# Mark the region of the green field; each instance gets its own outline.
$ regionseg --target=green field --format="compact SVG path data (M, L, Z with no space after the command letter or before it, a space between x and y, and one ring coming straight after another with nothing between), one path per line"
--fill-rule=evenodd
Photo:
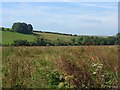
M63 46L65 47L59 46L61 47L53 46L55 47L49 46L45 46L47 47L3 47L2 50L2 82L3 88L11 88L9 87L15 88L19 87L20 88L74 88L72 87L81 88L88 88L92 87L97 88L106 88L104 87L111 88L117 86L117 82L118 76L117 72L118 66L118 47L116 46Z
M69 36L56 34L44 33L42 33L38 32L40 33L33 32L35 33L42 36L47 39L54 41L56 41L58 38L66 41L70 41L71 38L75 38L75 36Z
M2 32L2 44L5 45L3 44L8 44L13 43L14 40L19 40L19 39L31 41L35 39L35 36L31 35L23 34L15 32L4 31L0 31L1 34Z
M5 31L0 31L1 34L2 32L2 43L3 45L8 44L14 43L12 42L15 40L19 40L20 39L29 41L33 41L36 37L36 35L31 34L33 35L19 33L15 32ZM75 36L68 36L64 35L52 34L46 33L42 33L38 32L40 33L32 32L39 35L41 36L39 37L44 37L46 39L53 40L51 41L56 41L58 38L62 40L69 41L71 41L69 40Z

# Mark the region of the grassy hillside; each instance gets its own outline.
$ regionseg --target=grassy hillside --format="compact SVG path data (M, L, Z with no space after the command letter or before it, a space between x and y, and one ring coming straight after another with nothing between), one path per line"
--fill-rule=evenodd
M31 35L23 34L15 32L4 31L0 31L1 34L2 32L2 41L3 45L6 44L14 43L12 42L15 40L21 39L31 41L35 39L35 36Z
M7 88L11 87L18 88L16 87L27 88L69 88L78 87L82 88L91 87L98 88L96 87L102 88L106 87L110 88L111 87L116 86L117 78L118 60L117 56L118 54L118 50L117 46L76 46L56 47L49 47L45 46L47 47L3 47L2 50L2 64L3 62L2 69L2 84L4 88L7 87Z
M4 31L0 31L1 34L2 32L2 41L3 45L6 44L14 43L12 42L15 40L19 40L20 39L29 41L33 41L36 37L36 36L32 34L32 35L18 33L16 32ZM35 34L37 34L41 36L39 37L43 37L50 40L54 41L58 39L58 38L62 40L69 41L71 41L69 40L75 36L68 36L64 35L52 34L46 33L42 33L38 32L40 33L36 32L32 32Z
M43 33L39 32L33 32L35 33L42 36L47 39L49 39L53 41L57 40L58 38L62 40L69 41L70 41L71 38L75 38L75 36L60 35L58 34L45 33L41 32Z
M0 33L2 33L2 37L3 39L2 39L2 43L4 45L10 44L13 43L14 40L20 40L17 44L17 45L20 45L21 44L21 45L26 45L25 43L20 42L21 40L23 40L23 42L25 41L26 42L28 41L29 44L26 44L30 46L30 45L36 45L37 46L41 45L41 46L44 45L45 47L46 45L55 45L55 46L58 45L58 46L62 46L63 45L63 46L70 45L72 46L72 45L79 46L79 45L116 45L118 43L117 36L106 36L106 37L105 36L86 36L85 35L83 36L83 35L80 36L81 35L77 36L77 35L72 35L73 34L55 33L55 32L44 32L42 31L42 32L33 31L33 33L32 34L22 34L22 33L12 32L11 29L8 28L8 29L4 29L3 31L2 30L0 30ZM41 37L42 38L36 39L36 37ZM38 41L41 42L41 44L38 43ZM30 42L30 41L34 41L34 42ZM44 42L41 42L41 40ZM25 41L26 39L27 41ZM37 42L36 40L38 40ZM35 43L37 43L35 44ZM44 39L43 38L44 38ZM36 39L36 40L35 40ZM41 39L41 40L40 39ZM42 40L43 39L43 40ZM47 40L46 39L47 39Z

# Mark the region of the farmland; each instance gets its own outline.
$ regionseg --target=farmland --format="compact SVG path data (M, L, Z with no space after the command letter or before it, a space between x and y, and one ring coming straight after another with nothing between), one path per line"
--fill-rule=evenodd
M114 36L92 36L80 35L76 35L61 33L50 32L46 32L40 31L42 32L34 31L30 34L25 34L17 32L11 31L10 31L11 29L8 30L4 29L5 30L1 30L0 33L2 33L2 43L1 41L0 45L7 46L73 46L90 45L118 45L119 43L119 38L118 40L119 34L119 33Z
M26 39L24 40L28 39L26 40L30 41L34 40L35 36L31 35L27 35L15 32L4 31L0 31L1 34L2 32L2 41L3 45L6 44L14 43L12 42L17 39L17 40L20 39Z
M3 88L54 88L87 88L91 87L98 88L106 88L104 87L110 88L116 86L117 86L118 74L117 75L118 65L118 47L116 46L58 46L60 47L54 46L45 46L37 47L39 46L29 47L22 46L20 47L3 47L2 50L2 80Z
M54 41L56 41L58 38L63 40L70 41L70 39L74 37L75 36L69 36L54 34L43 33L39 32L40 33L32 32L34 33L32 35L19 33L15 32L5 31L7 30L3 31L0 30L0 33L2 33L2 39L3 37L2 42L3 45L8 44L14 43L12 42L15 40L19 40L20 39L30 41L34 41L34 40L36 37L34 34L38 34L39 36L44 38L47 39Z

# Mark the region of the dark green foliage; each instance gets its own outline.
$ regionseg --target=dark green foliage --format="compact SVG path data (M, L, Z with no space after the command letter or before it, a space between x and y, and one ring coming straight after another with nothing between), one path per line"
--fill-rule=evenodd
M39 37L39 36L33 41L29 42L26 40L15 40L13 44L11 45L18 46L73 46L88 45L113 45L120 44L120 41L118 37L119 37L118 34L115 38L115 36L105 37L90 36L80 36L77 38L72 38L71 41L66 41L62 39L59 39L59 38L55 41L53 41L46 39L42 37Z
M33 29L32 25L30 24L28 24L27 28L29 33L32 33Z
M4 31L4 27L2 27L2 31Z
M28 41L26 40L15 40L13 44L11 45L18 46L29 46L30 45Z
M59 84L61 82L60 78L59 80L60 75L58 71L54 71L47 73L47 75L46 75L48 80L48 84L50 88L56 88Z
M35 42L30 42L30 45L33 46L54 46L53 42L47 39L38 37L33 41Z
M33 28L31 24L29 24L27 25L26 23L16 22L18 23L14 23L12 27L12 29L13 31L25 34L31 34L33 30Z
M116 36L116 40L115 44L120 45L120 34L119 32Z

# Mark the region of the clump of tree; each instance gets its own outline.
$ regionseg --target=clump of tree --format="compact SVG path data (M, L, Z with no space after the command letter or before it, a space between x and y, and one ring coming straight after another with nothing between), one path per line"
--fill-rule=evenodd
M12 25L12 29L13 31L25 34L31 34L33 30L33 28L31 24L21 23L22 22L17 22Z

